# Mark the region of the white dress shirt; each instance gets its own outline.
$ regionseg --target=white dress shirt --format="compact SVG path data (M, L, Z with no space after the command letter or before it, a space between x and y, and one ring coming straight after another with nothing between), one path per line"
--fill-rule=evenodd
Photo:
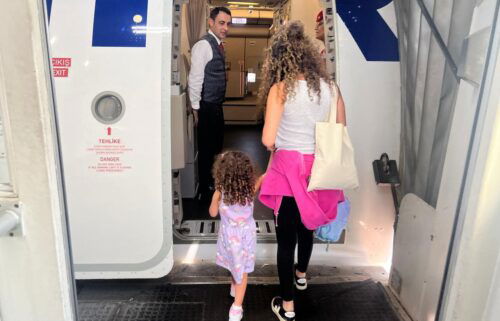
M191 51L191 67L188 80L189 94L191 105L194 110L198 110L200 108L201 94L203 85L204 77L204 73L207 63L211 61L213 57L213 52L210 43L204 39L197 42L193 47ZM218 44L221 45L221 40L209 29L209 33L216 39Z

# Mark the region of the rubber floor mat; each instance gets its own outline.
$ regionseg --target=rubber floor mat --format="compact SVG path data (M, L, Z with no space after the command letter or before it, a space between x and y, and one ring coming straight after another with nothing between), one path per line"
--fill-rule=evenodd
M137 303L128 304L124 307L123 312L115 319L122 321L156 321L173 320L180 321L203 320L204 303L170 303L148 302L135 302Z
M78 311L79 317L79 321L113 321L121 303L97 302L79 302Z
M228 310L233 300L229 296L229 285L172 285L144 284L139 281L122 283L115 281L96 283L81 283L79 294L80 321L216 321L227 320ZM388 302L382 286L370 280L361 282L351 282L322 285L310 285L306 291L296 291L296 321L400 321ZM278 285L249 285L244 304L244 321L277 321L270 308L271 298L278 294Z

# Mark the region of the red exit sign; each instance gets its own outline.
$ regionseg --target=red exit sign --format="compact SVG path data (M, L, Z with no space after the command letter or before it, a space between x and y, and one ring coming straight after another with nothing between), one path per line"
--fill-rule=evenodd
M68 77L69 73L69 67L70 69L72 63L72 59L68 57L55 57L57 58L52 58L53 74L54 77Z
M54 77L68 77L68 68L53 68L53 71Z
M52 63L53 67L71 67L71 58L52 58Z

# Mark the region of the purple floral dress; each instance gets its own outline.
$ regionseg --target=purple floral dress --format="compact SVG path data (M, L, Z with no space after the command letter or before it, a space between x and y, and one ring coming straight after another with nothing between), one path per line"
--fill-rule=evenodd
M219 205L219 213L221 217L221 222L218 236L217 247L216 264L229 270L237 283L240 284L244 273L248 273L253 272L255 263L256 231L256 225L253 216L253 210L254 206L253 202L244 206L240 205L228 205L224 203L224 197Z

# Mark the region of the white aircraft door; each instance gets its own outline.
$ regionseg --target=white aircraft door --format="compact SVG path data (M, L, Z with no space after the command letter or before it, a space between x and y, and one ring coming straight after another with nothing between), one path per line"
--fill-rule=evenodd
M0 107L1 115L0 146L0 320L5 321L65 321L76 320L76 305L66 224L56 130L43 6L43 2L36 0L19 0L4 3L0 15L2 26L0 34Z
M150 0L123 1L117 0L47 0L50 19L49 32L61 137L61 146L67 196L76 278L154 278L166 275L173 265L172 246L172 198L170 112L171 81L172 1Z

